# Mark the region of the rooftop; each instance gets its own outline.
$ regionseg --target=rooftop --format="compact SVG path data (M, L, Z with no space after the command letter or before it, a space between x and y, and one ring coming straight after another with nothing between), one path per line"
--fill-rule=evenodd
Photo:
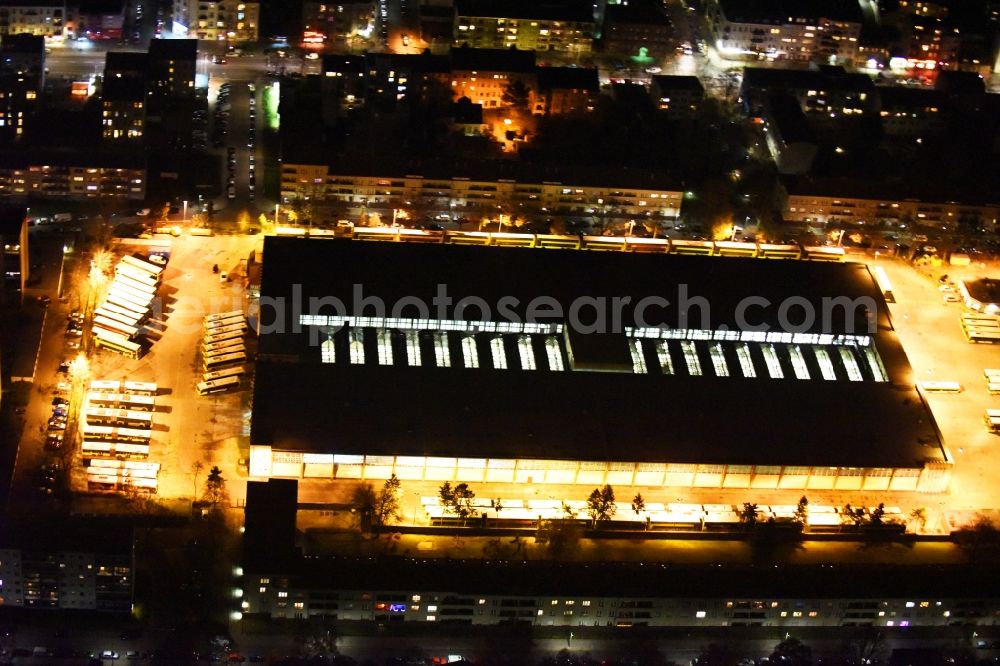
M566 90L586 90L599 93L600 86L597 68L559 67L537 67L536 72L539 88L543 90L561 89Z
M535 70L535 52L530 50L472 48L464 46L451 49L450 54L451 71L486 71L528 73Z
M594 22L591 3L582 0L455 0L457 17L480 17L570 21L586 23Z
M825 67L819 70L802 70L748 67L744 69L742 85L744 89L797 89L874 91L874 84L869 76L863 73L847 73L840 67Z
M9 34L2 37L2 45L0 49L3 53L33 54L43 57L45 49L45 39L42 35L21 34L11 35Z
M634 1L629 4L608 4L605 11L605 25L613 24L671 25L671 21L660 3L648 0L644 1Z
M783 24L792 22L796 19L817 20L822 18L860 23L864 20L857 0L719 0L719 4L726 19L732 22L749 23Z
M304 319L286 308L280 333L271 309L264 309L250 442L283 450L345 454L479 457L722 464L912 467L944 458L934 423L914 387L910 369L877 287L865 266L612 253L542 252L536 250L271 238L265 240L262 298L298 299ZM820 312L824 297L870 298L878 325L874 338L853 338L846 331L869 316L857 311L854 320L811 324L797 338L780 328L775 304L753 317L773 335L740 330L737 312L748 297L766 298L772 305L797 296ZM629 328L646 318L644 332L608 329L608 341L586 347L563 335L567 328L588 332L551 308L567 313L592 299L605 303L624 296L619 324ZM356 290L383 301L388 314L407 298L411 308L394 316L418 319L327 319L375 312L355 310ZM464 298L481 299L490 312L478 306L419 314L412 302L437 304L441 284L454 304ZM309 307L311 298L341 298L344 309ZM585 356L585 368L569 369L576 345ZM642 310L635 305L656 296L671 302ZM631 367L620 368L618 349L631 349Z
M660 91L668 91L681 90L702 93L704 92L704 88L698 77L694 76L672 75L654 75L651 83L658 87Z
M150 42L149 53L150 58L162 60L170 59L195 61L197 57L198 40L194 39L155 39Z
M262 562L266 562L272 565L279 562L289 562L293 561L296 528L297 492L297 482L293 480L270 479L266 482L248 482L244 525L245 531L243 542L243 563L251 567Z
M0 204L0 237L16 237L20 234L27 215L27 209L23 206L18 206L7 204Z

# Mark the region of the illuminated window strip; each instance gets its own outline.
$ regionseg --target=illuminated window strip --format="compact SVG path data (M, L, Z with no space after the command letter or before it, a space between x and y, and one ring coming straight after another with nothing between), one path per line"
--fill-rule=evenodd
M475 339L470 336L462 339L463 363L466 368L479 368L479 362Z
M550 370L557 371L563 371L564 367L561 349L557 336L547 336L545 343L547 358Z
M757 376L751 355L749 345L744 343L736 347L736 352L743 376L747 378L754 378Z
M721 377L729 377L730 374L723 350L720 344L717 343L710 346L709 350L711 359L713 364L713 368L716 376Z
M768 371L772 379L782 379L784 376L774 345L766 344L761 346L761 350L763 354Z
M813 350L820 368L824 380L833 381L837 380L837 378L834 366L827 350L819 347L814 347Z
M517 345L522 369L527 370L536 370L536 365L534 351L531 342L531 338L525 335L521 335L518 339Z
M626 336L640 338L690 340L728 340L732 341L831 345L840 346L856 346L867 347L872 345L872 336L847 334L840 335L809 333L794 333L778 331L744 331L649 327L645 328L625 327Z
M874 347L866 347L864 351L865 358L872 372L875 381L882 382L888 382L888 377L881 360Z
M387 329L380 329L377 334L378 356L378 361L380 365L393 365L393 355L391 339L391 332Z
M532 334L562 334L564 324L556 323L490 321L475 320L471 321L403 318L330 315L310 315L304 314L299 317L300 325L310 325L339 327L343 326L354 327L386 328L406 330L459 331L470 332Z
M839 352L848 374L848 378L852 381L863 381L864 379L856 358L849 348L840 348Z
M350 359L352 364L365 364L364 337L364 329L352 329L350 332Z
M435 360L437 367L450 368L451 366L450 352L448 342L447 333L443 331L435 331L434 337Z
M811 377L803 354L800 347L796 345L790 345L788 348L794 372L797 379L804 380L809 380Z
M415 330L407 330L405 333L407 356L407 362L409 366L422 366L420 343L419 342L419 333Z
M633 366L633 372L637 374L647 374L647 369L641 348L641 342L638 340L630 340L629 345Z
M667 341L659 341L656 346L657 357L662 371L664 375L674 375L674 370L672 360L669 350Z
M503 339L500 335L491 339L489 344L491 352L493 365L494 369L506 369L508 368Z
M332 339L328 338L321 343L321 362L326 363L335 363L336 358L335 351L335 345Z
M684 340L680 342L689 374L692 376L699 376L703 375L701 366L694 343L690 341Z

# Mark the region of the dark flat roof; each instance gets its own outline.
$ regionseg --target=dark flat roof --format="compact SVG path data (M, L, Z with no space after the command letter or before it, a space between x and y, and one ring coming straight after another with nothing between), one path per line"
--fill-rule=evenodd
M965 284L970 296L983 303L1000 303L1000 280L987 278L979 278L981 279L966 280Z
M197 58L198 40L194 39L155 39L150 42L149 55L151 59L195 60Z
M456 15L460 17L482 17L509 18L585 22L594 22L591 3L582 0L455 0Z
M245 533L243 541L243 563L252 567L260 563L267 562L272 565L276 563L292 562L295 554L296 515L297 507L297 481L285 479L271 479L265 482L248 481L244 520Z
M351 307L354 285L361 285L364 296L381 296L389 311L404 298L418 298L430 306L443 283L454 303L465 297L480 297L495 310L502 297L519 299L510 309L524 322L532 298L547 295L566 310L578 297L631 297L621 312L625 326L634 320L633 305L646 296L666 297L673 304L645 312L647 323L676 327L689 315L688 328L702 328L697 306L677 307L682 284L690 297L704 297L710 310L707 328L736 327L735 310L746 296L764 297L775 305L792 296L806 300L821 312L823 297L870 297L877 309L875 344L891 381L821 381L814 370L812 380L770 379L766 373L755 378L702 376L621 373L436 368L431 354L421 367L377 365L369 351L366 364L322 364L316 343L310 345L310 326L291 333L297 314L285 308L285 333L262 333L255 391L251 441L283 450L382 455L404 455L819 466L920 467L927 460L943 460L934 421L914 389L910 369L874 280L864 265L589 252L318 240L268 237L265 241L261 297L290 299L301 288L300 303L330 295L343 299L349 313L371 315L371 308L359 313ZM754 322L778 328L777 305L762 309ZM815 324L809 332L847 333L848 322L834 321L828 325ZM471 306L460 316L449 310L432 318L480 320L479 309ZM269 307L261 316L265 327L275 322ZM306 314L334 314L332 307L315 312L304 304ZM535 321L564 321L556 317L535 316ZM344 341L338 358L345 359Z
M792 22L797 18L817 20L821 18L862 23L863 17L857 0L720 0L720 6L726 19L732 22L781 24Z
M451 49L449 54L451 71L483 71L529 73L535 70L535 52L528 50L472 48L464 46Z
M481 594L555 598L580 596L656 598L806 599L811 598L856 599L928 598L941 599L993 599L1000 595L1000 578L994 565L944 565L908 566L879 565L817 566L732 565L712 566L606 562L575 563L430 559L303 557L291 573L293 587L365 592L443 592L476 597ZM263 573L277 574L276 570L259 570Z
M746 89L760 88L769 89L808 89L851 90L863 92L874 92L875 86L870 77L863 73L845 72L841 67L830 67L819 70L800 70L748 67L744 69L742 86Z
M704 88L697 76L671 75L653 75L652 81L661 91L674 90L683 90L700 93L704 93Z
M587 90L596 93L600 90L599 76L596 68L562 67L537 67L536 72L539 88L543 90L561 89L566 90Z

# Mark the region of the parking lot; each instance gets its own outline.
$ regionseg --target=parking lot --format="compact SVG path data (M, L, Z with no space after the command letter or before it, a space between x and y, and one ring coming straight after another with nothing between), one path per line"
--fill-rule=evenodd
M932 274L928 269L917 269L897 260L881 259L877 262L884 267L892 283L896 302L888 307L914 371L914 381L955 381L963 385L962 393L927 393L927 399L955 463L950 492L930 503L948 511L954 522L967 520L971 511L1000 506L1000 495L995 484L995 471L1000 463L1000 440L985 430L982 419L985 408L1000 406L1000 398L989 395L983 375L983 369L1000 365L1000 346L968 343L961 330L959 318L966 310L961 303L946 302L937 277L946 272L951 279L989 275L991 270L980 267L943 267Z
M66 281L82 290L68 293L64 303L53 301L46 318L35 388L25 414L27 423L19 450L12 496L19 502L52 501L59 498L59 478L62 472L48 467L55 463L70 471L70 487L79 491L87 490L86 477L81 472L79 452L53 445L68 415L70 429L87 384L95 379L155 382L159 385L149 460L160 463L159 498L189 498L198 494L208 469L215 464L222 468L224 478L236 480L238 456L236 437L243 432L245 391L201 397L194 391L203 371L197 357L202 335L202 317L209 312L243 309L242 263L255 241L250 237L195 237L183 235L173 240L171 254L158 295L163 300L162 315L150 319L149 350L139 361L107 351L93 352L86 363L84 382L71 386L72 361L80 352L72 347L82 338L66 330L70 315L87 303L85 276L90 258L82 256L67 264ZM120 255L149 249L124 242L114 249ZM242 495L242 485L233 483L234 500ZM220 274L212 273L213 264L220 266ZM74 405L61 403L72 396ZM86 495L75 501L86 504ZM224 271L228 280L219 279Z

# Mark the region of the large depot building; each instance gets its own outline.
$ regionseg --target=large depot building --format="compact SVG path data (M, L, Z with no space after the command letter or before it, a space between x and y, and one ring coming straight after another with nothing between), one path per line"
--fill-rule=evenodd
M265 240L261 288L260 351L254 389L250 450L250 477L385 479L394 473L401 479L594 485L945 491L952 463L928 408L915 387L912 372L878 288L865 265L747 259L412 244L271 237ZM605 308L605 332L592 330L599 304ZM803 320L806 308L816 313L812 321ZM442 308L441 289L452 301Z

